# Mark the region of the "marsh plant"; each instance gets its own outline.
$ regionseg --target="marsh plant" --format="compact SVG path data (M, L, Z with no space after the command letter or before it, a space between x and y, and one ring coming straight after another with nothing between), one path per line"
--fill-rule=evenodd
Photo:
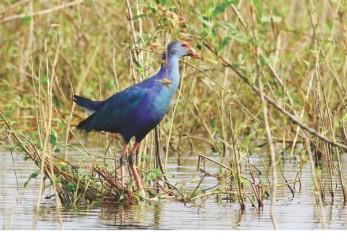
M314 190L313 196L321 206L333 201L337 191L342 193L344 205L347 198L341 153L346 152L346 79L347 67L346 16L347 6L344 1L263 1L259 0L197 1L150 0L146 1L72 1L67 4L57 1L3 1L0 5L0 58L1 114L2 144L12 151L19 151L37 164L39 170L28 174L28 178L40 177L42 190L49 183L63 203L75 204L95 201L99 198L115 201L138 201L132 180L124 189L119 186L117 171L119 164L113 157L119 156L121 139L111 134L99 133L85 134L76 129L76 124L87 115L72 102L73 93L95 99L102 99L148 77L158 69L161 63L157 59L171 39L185 39L190 41L201 57L198 63L187 59L181 66L181 84L168 114L158 128L147 136L138 152L137 165L149 198L170 195L181 201L196 201L223 194L236 199L243 210L248 202L260 208L268 197L272 206L276 198L276 187L286 184L294 195L300 182L300 173L295 174L295 179L288 179L283 174L286 158L292 158L300 164L312 164ZM201 169L217 178L221 186L208 192L201 192L199 186L204 179L200 179L195 190L188 194L182 186L178 187L171 184L165 169L169 156L180 162L185 155L195 156L201 163L205 161L218 165L218 173L209 173L208 169ZM265 172L260 172L252 164L252 154L260 154L264 160ZM71 155L72 150L80 153L79 161ZM218 161L211 156L219 155Z

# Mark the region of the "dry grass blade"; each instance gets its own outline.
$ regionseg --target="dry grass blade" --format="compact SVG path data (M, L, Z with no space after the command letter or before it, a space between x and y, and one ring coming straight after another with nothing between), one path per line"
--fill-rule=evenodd
M29 13L16 15L9 16L4 18L0 20L0 24L7 22L12 20L21 19L29 15L30 16L35 16L48 14L52 12L56 11L69 7L79 4L83 3L85 1L83 0L79 0L72 2L63 4L49 9L43 10L36 12Z
M120 201L119 198L124 202L135 203L133 192L122 188L120 184L107 170L94 166L92 171L82 176L79 172L84 170L65 161L62 164L58 162L51 162L48 157L41 157L45 155L40 152L39 147L24 135L14 130L1 111L0 116L7 126L9 134L13 139L19 149L25 156L27 158L31 159L39 168L43 166L44 175L49 179L51 183L54 181L60 184L56 184L56 190L62 203L65 204L76 204L77 201L82 202L88 201L89 203L105 198L114 202ZM99 177L103 180L101 185L96 182L92 175L93 171L95 171ZM52 174L53 171L54 177Z

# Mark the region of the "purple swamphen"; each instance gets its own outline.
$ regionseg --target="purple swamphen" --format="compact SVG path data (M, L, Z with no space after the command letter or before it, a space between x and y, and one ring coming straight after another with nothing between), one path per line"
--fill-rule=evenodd
M163 55L163 62L159 71L157 74L145 80L127 88L117 93L103 101L95 101L75 95L72 101L94 113L86 119L80 122L77 127L80 129L84 129L88 132L93 131L104 131L114 133L120 133L125 141L120 159L121 171L121 184L124 188L124 178L125 164L124 159L126 158L127 146L131 138L135 135L136 141L128 158L129 166L138 188L143 195L143 188L133 160L140 143L143 139L153 128L159 124L168 110L174 94L177 89L180 80L179 73L179 59L184 56L190 56L194 58L199 59L197 52L192 47L189 42L182 40L174 40L167 46L167 50Z

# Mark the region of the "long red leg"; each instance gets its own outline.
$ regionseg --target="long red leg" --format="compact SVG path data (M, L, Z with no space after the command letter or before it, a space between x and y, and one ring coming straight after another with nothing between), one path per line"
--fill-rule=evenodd
M140 143L138 142L136 142L133 147L133 148L129 157L129 166L130 168L136 183L138 188L141 192L141 195L143 192L143 187L140 178L136 169L136 167L133 160L136 156L136 153Z
M122 154L120 160L121 170L120 168L121 176L121 185L124 189L125 185L125 164L127 149L127 144L125 143L122 150Z

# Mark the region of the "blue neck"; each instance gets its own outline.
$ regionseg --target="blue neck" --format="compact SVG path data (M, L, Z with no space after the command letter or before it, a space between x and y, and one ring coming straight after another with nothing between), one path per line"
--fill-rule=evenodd
M174 91L175 91L179 83L179 58L176 54L172 54L168 53L169 54L164 53L163 56L163 62L159 71L157 75L158 76L162 78L165 78L171 81L173 81L172 82L170 89L172 87Z

